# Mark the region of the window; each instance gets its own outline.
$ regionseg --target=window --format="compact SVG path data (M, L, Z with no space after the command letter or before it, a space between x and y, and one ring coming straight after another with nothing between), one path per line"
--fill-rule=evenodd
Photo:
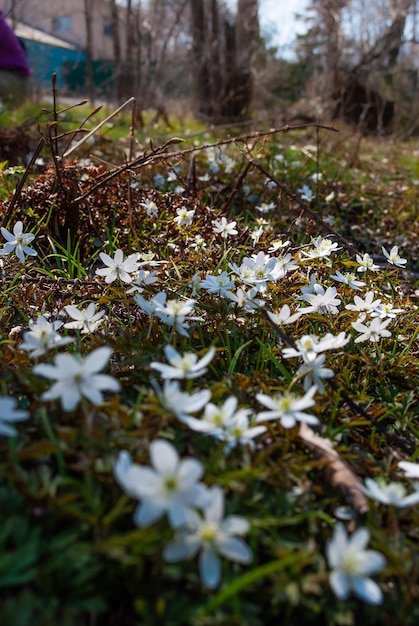
M57 17L53 19L53 32L58 33L63 33L68 32L72 30L72 15L63 15Z
M104 19L103 30L103 34L106 36L112 36L112 32L113 30L112 25L112 21L110 18L106 18Z

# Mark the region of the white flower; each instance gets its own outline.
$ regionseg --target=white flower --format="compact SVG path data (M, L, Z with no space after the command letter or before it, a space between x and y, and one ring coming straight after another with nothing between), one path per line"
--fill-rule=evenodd
M234 288L234 280L228 277L228 272L224 271L220 274L215 276L210 274L207 275L205 279L200 282L200 287L206 290L210 293L219 293L222 297L227 297L231 294L230 289Z
M389 318L394 319L398 314L403 312L403 309L395 308L393 304L389 302L381 303L369 314L373 317L377 317L381 319Z
M254 448L254 443L253 439L263 433L267 430L265 426L252 426L248 415L249 411L245 409L241 409L234 414L225 424L225 429L219 434L218 438L226 442L226 445L224 451L227 453L238 444Z
M290 307L285 303L277 313L267 312L268 317L272 320L273 323L279 326L289 324L294 322L302 315L301 311L297 311L297 312L291 315Z
M29 320L29 331L26 331L23 335L24 342L18 347L28 352L30 357L36 357L45 354L47 351L60 346L74 342L72 338L60 336L56 331L63 325L63 321L50 322L42 315L33 320Z
M376 309L380 305L381 301L380 299L374 300L374 291L370 291L365 294L365 299L363 300L360 296L356 295L354 297L354 304L349 304L345 306L346 311L347 310L359 312L358 321L362 321Z
M362 487L363 492L369 497L385 505L391 505L400 508L411 506L419 503L419 491L416 491L406 496L406 490L403 484L394 482L386 484L382 481L376 481L370 478L365 479L365 487Z
M382 251L387 260L388 263L394 265L398 267L404 268L407 263L407 259L401 258L398 253L398 246L393 246L389 253L384 246L382 247Z
M386 562L384 556L377 551L365 549L369 540L369 531L365 528L358 528L349 538L342 523L336 523L333 538L327 542L326 551L328 563L332 570L330 577L330 584L333 591L339 599L346 600L351 590L362 600L375 606L382 602L383 595L379 586L369 576L375 573L384 567Z
M419 464L405 461L398 462L398 466L405 472L405 476L408 478L412 478L417 479L419 480Z
M221 237L225 239L230 236L234 236L238 234L236 227L236 221L228 222L225 217L221 217L221 220L212 220L213 228L213 232L216 234L221 234Z
M391 322L391 317L383 321L377 317L371 320L368 324L364 324L360 322L352 322L351 324L354 329L358 332L362 334L355 339L355 343L363 342L368 340L373 343L377 343L382 338L391 336L391 332L386 329L387 325Z
M168 325L173 327L180 334L184 336L188 336L187 323L191 321L201 321L203 317L190 315L194 308L196 300L192 299L183 300L179 299L170 299L165 302L165 297L164 300L160 300L156 303L155 314L158 318ZM140 296L136 296L137 303Z
M328 257L334 252L340 249L337 243L327 238L323 238L319 235L316 239L312 239L312 243L313 247L307 251L303 250L302 254L308 258L311 259Z
M356 260L359 265L356 272L360 272L373 271L379 271L380 269L378 265L374 264L373 260L367 252L362 257L356 253Z
M0 435L7 436L15 436L17 433L16 429L9 423L12 423L26 420L30 417L27 411L16 409L17 403L15 398L6 396L2 396L0 399Z
M314 386L307 391L303 397L299 397L290 392L283 395L276 395L272 397L260 393L256 395L257 400L270 410L261 412L257 416L257 422L279 419L281 424L285 428L292 428L299 421L309 424L317 424L319 420L314 416L308 414L302 411L315 405L313 397L318 389Z
M147 215L150 216L156 217L158 216L158 212L159 210L157 205L154 201L150 199L147 199L143 202L139 203L139 207L140 206L146 209Z
M258 205L254 206L256 210L262 213L267 213L275 209L276 208L276 204L274 202L266 203L263 202Z
M213 358L215 353L215 348L211 346L206 355L199 360L195 353L190 352L186 352L183 356L168 344L165 348L166 357L170 365L157 362L151 362L150 367L159 371L163 379L191 379L196 378L205 374L207 370L207 366Z
M157 394L163 406L182 421L185 421L185 417L190 417L190 413L195 413L201 410L209 401L211 397L211 393L208 389L202 390L192 394L180 391L179 381L165 380L163 386L162 390L156 386Z
M152 272L142 269L137 273L136 278L132 281L130 289L127 290L127 294L140 293L144 291L144 286L148 286L158 281L158 277L155 271L150 271Z
M25 260L25 255L36 256L37 252L28 246L36 237L31 233L23 233L23 222L17 221L13 228L13 234L9 232L6 228L1 227L1 232L6 241L3 247L0 251L0 255L8 254L14 251L19 260L23 263Z
M81 310L77 307L73 305L68 305L64 307L67 314L71 317L73 321L65 323L64 327L68 329L74 329L81 330L82 334L90 333L95 331L101 323L101 319L105 315L105 311L101 310L96 313L96 304L91 301L86 308Z
M228 443L225 450L228 451L238 443L244 445L253 444L252 439L266 430L266 427L254 426L250 426L249 419L251 409L241 409L237 410L238 399L232 396L226 399L220 407L212 403L208 403L205 407L204 414L201 419L185 415L180 418L182 422L194 431L213 436Z
M200 480L204 471L203 465L197 460L193 458L187 458L180 460L179 455L173 445L166 441L157 439L150 443L150 456L152 467L134 464L129 454L125 451L120 452L114 467L114 474L115 478L122 488L132 497L141 501L134 514L134 523L141 527L148 526L162 517L166 512L173 529L186 524L190 507L205 507L209 501L208 488Z
M137 294L134 298L135 301L143 313L144 313L152 317L156 315L157 310L164 308L167 297L166 292L159 292L148 301L144 297L139 294Z
M230 268L238 275L242 282L255 286L258 291L265 291L267 288L267 282L276 280L273 274L277 260L273 257L271 258L261 251L256 255L252 255L252 257L246 257L244 258L240 267L233 263L230 263Z
M119 278L122 282L129 283L133 282L131 274L135 273L139 269L138 257L138 253L131 254L124 261L123 253L121 249L116 250L113 260L108 254L101 252L99 255L106 267L97 269L96 274L100 276L104 276L107 284L111 283Z
M308 302L311 306L301 309L301 313L304 314L315 312L322 314L329 313L334 314L338 313L338 307L342 301L337 297L337 291L335 287L328 287L325 291L322 286L318 286L317 293L307 293L302 296L302 299Z
M253 246L256 246L260 239L264 231L264 229L263 225L261 225L251 231L250 236L252 243Z
M189 511L186 527L181 529L176 538L165 547L163 555L165 560L169 562L174 562L193 558L200 550L199 563L199 570L203 584L210 589L217 587L221 579L221 565L218 554L238 563L247 564L252 561L252 553L249 547L240 537L249 531L249 524L245 518L235 515L230 515L224 518L224 493L220 487L214 485L209 491L211 502L204 508L203 517L195 511Z
M264 300L254 297L258 294L256 287L253 287L247 290L240 288L236 289L236 293L230 292L226 292L226 297L232 301L239 307L243 308L245 311L250 312L254 311L260 307L264 306L265 302Z
M270 249L269 247L268 252L274 253L281 249L290 245L290 241L286 239L285 243L282 239L278 239L271 242L271 244Z
M188 210L187 207L181 207L176 210L177 215L174 219L178 226L188 226L192 224L195 213L195 210Z
M108 364L112 351L107 347L102 347L93 351L83 359L80 355L74 356L66 353L56 355L54 365L46 364L38 364L32 370L36 374L56 381L51 388L42 394L42 400L54 400L60 398L63 411L72 411L77 405L83 396L96 405L103 403L103 391L115 392L120 389L119 382L109 375L97 373Z
M315 335L305 335L303 336L295 342L296 348L284 348L282 351L284 358L302 357L305 360L311 360L315 358L317 354L329 350L338 349L344 346L349 342L350 338L344 331L335 336L328 332L322 339Z
M347 285L352 288L358 290L366 285L366 283L362 281L358 280L356 274L352 272L347 272L343 275L340 271L336 271L336 274L332 275L331 278L337 281Z
M326 356L322 354L312 359L308 358L304 359L304 362L297 371L297 376L304 376L304 390L307 391L314 385L316 386L320 394L324 394L324 386L321 379L328 378L332 378L334 374L333 370L324 367Z
M286 256L276 258L276 263L271 273L272 275L272 279L276 281L281 279L289 272L294 271L298 269L298 263L292 257L291 253L284 255Z
M300 193L301 199L307 201L307 202L311 202L315 196L314 195L314 194L310 188L307 184L303 184L302 187L301 187L297 189L298 193Z
M196 272L192 277L192 278L188 286L191 288L191 296L195 296L199 293L201 281L201 274L200 272Z

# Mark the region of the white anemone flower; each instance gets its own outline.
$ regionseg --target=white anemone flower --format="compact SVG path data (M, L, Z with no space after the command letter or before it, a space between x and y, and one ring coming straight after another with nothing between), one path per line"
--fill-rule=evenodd
M384 246L382 247L382 251L388 263L398 267L404 268L407 263L407 259L401 258L398 252L398 246L393 246L389 253Z
M99 255L106 267L96 269L96 274L105 277L105 281L108 285L118 279L125 283L132 283L132 278L131 274L135 273L139 269L138 257L139 259L138 253L131 254L124 260L123 251L119 249L115 251L114 258L110 257L108 254L101 252Z
M182 355L174 348L170 345L165 346L165 354L168 361L169 365L157 362L151 362L150 367L159 371L163 379L191 379L199 377L203 375L207 372L207 366L211 361L215 354L215 349L212 345L207 353L200 359L192 352L187 352Z
M236 221L228 222L225 217L221 217L221 220L212 220L213 230L214 234L220 234L222 238L226 239L230 236L234 236L238 234L236 227Z
M338 313L338 307L341 303L341 300L337 297L337 289L334 287L329 287L325 290L323 287L319 286L316 293L307 293L302 296L302 299L308 302L310 306L309 306L300 310L304 314L315 312L321 314L329 313L334 315Z
M181 207L176 210L177 215L174 219L175 222L179 227L192 225L195 213L195 210L188 210L187 207Z
M385 328L392 321L390 317L382 321L379 317L374 317L367 325L360 322L351 322L353 329L362 334L353 341L356 343L367 341L374 343L379 342L383 338L391 337L391 332Z
M359 312L358 321L363 322L367 315L371 315L381 304L381 299L374 299L375 295L373 291L368 291L365 295L364 299L357 295L354 296L354 300L353 304L349 304L345 306L345 309L350 311Z
M316 385L307 391L303 397L299 397L292 393L279 394L271 397L260 393L256 395L257 400L269 410L260 412L257 416L256 422L262 422L279 419L283 428L293 428L298 421L314 425L319 423L318 418L303 411L315 405L313 398L317 390Z
M288 304L284 304L279 311L275 312L267 312L268 317L272 320L273 323L279 326L294 323L302 314L300 310L293 314L291 314L290 308Z
M13 233L11 233L5 228L1 226L1 232L6 241L3 247L0 251L0 255L8 254L14 251L19 260L23 263L25 260L25 255L32 256L36 256L37 252L28 245L35 239L35 235L31 233L23 233L23 222L17 221L13 228Z
M419 481L419 463L415 463L404 461L398 462L398 466L405 472L405 476L408 478L418 479Z
M248 289L238 288L235 293L231 292L227 292L226 296L239 307L242 308L247 312L252 312L259 308L264 307L265 301L256 297L257 293L258 293L256 287L252 287Z
M221 407L209 402L205 407L204 414L201 419L186 415L180 418L182 422L194 431L213 436L227 443L226 451L238 443L244 445L251 444L251 439L266 430L264 427L252 427L249 422L250 409L237 409L238 402L236 397L232 396L225 400Z
M155 385L156 391L162 405L179 419L183 420L191 414L200 411L209 401L211 397L211 392L207 389L201 390L191 394L181 391L178 380L165 380L162 389Z
M336 271L335 275L331 275L331 278L338 282L342 283L352 288L352 289L359 290L367 284L363 281L360 281L357 276L354 272L345 272L343 275L340 271Z
M15 398L7 396L2 396L0 399L0 435L11 437L16 435L17 433L16 429L11 424L21 421L27 420L29 418L29 414L26 410L17 409L17 402Z
M359 265L356 271L362 273L368 271L372 271L376 272L380 270L379 266L375 264L373 258L366 252L362 257L356 253L356 260Z
M229 297L232 293L230 290L235 286L234 280L229 277L227 272L224 271L217 275L207 274L205 279L201 280L200 284L200 288L207 290L210 293L217 293L224 297Z
M96 306L94 302L90 302L86 308L80 309L73 305L68 305L63 307L71 319L73 320L64 324L65 329L80 330L82 334L85 334L95 332L100 324L102 323L102 319L105 314L105 310L96 311Z
M49 350L74 342L72 338L62 336L56 331L62 327L63 322L58 320L49 322L44 315L40 315L37 319L29 320L29 330L23 334L24 343L20 344L19 348L28 352L31 358L43 355Z
M376 573L385 566L386 561L383 555L378 551L365 549L371 536L366 528L358 528L349 538L343 523L336 523L333 537L326 544L326 554L329 566L333 569L330 575L330 584L333 591L339 599L346 600L352 590L358 598L370 604L375 605L381 604L383 599L382 591L376 582L371 579L370 575Z
M166 301L166 297L165 297L156 303L155 314L161 321L172 327L183 336L188 336L188 322L202 320L202 316L195 316L189 314L193 312L196 299L188 299L184 300L180 299L170 299ZM136 296L137 304L139 296ZM157 297L155 295L154 301Z
M415 505L419 502L419 491L416 491L406 496L406 490L403 484L394 482L387 483L376 481L370 478L365 479L365 487L362 487L363 492L369 497L385 505L391 505L398 508L402 508Z
M175 447L167 441L158 439L150 443L150 452L151 466L135 465L126 451L121 451L114 466L114 476L122 488L132 497L140 501L134 514L134 523L141 527L146 527L159 519L166 513L173 528L184 526L188 518L188 512L191 507L205 507L209 502L208 489L200 480L204 472L204 467L197 459L191 458L180 459Z
M333 378L335 373L331 369L324 367L326 357L323 353L313 358L304 359L304 362L297 371L297 376L304 376L303 386L305 391L308 391L313 386L317 387L318 393L323 394L325 390L322 379Z
M231 515L224 518L224 493L220 487L215 486L209 489L211 501L205 508L202 517L197 511L189 511L186 527L181 528L177 536L164 549L163 556L166 561L171 563L193 558L199 551L199 570L202 582L207 588L212 589L218 586L221 580L221 566L219 555L241 564L249 564L253 559L252 551L241 537L249 531L249 522L241 516Z
M303 250L302 253L307 259L312 259L329 257L332 253L337 251L341 249L337 243L328 238L323 238L321 235L311 241L313 247L307 250Z
M100 347L93 351L84 358L79 355L73 355L66 353L56 355L54 365L46 364L38 364L33 369L33 373L56 381L51 388L42 394L42 400L54 400L60 398L63 411L72 411L78 404L83 396L95 405L100 405L104 400L103 392L117 392L120 388L119 382L109 375L99 373L108 363L113 350L107 347Z

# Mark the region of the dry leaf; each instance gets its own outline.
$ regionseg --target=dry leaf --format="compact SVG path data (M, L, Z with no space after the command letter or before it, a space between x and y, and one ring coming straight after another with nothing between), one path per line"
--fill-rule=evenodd
M318 435L305 423L301 423L299 431L299 437L322 463L326 477L334 487L338 487L343 493L355 511L361 514L367 513L368 508L368 501L362 490L362 483L349 465L345 463L333 446L331 441Z

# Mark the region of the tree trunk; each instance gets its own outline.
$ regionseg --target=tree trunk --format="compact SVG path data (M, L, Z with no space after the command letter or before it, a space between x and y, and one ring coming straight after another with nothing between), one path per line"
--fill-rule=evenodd
M86 30L86 79L89 98L92 104L94 104L95 94L95 90L93 68L93 41L92 26L93 14L92 0L84 0L84 6Z
M121 49L119 31L118 8L115 0L111 0L111 29L113 45L114 59L114 88L115 98L118 103L123 99L123 88L122 65Z
M192 55L193 85L195 104L198 115L208 118L212 116L211 96L210 87L210 78L207 51L207 27L205 7L203 0L190 0L191 21L192 43Z

